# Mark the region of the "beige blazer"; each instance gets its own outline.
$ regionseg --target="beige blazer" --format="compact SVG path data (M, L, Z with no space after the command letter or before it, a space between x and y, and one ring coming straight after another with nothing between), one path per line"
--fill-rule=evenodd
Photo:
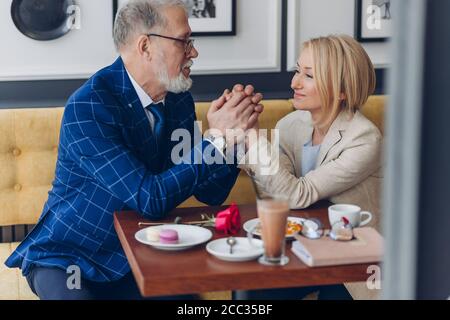
M353 116L346 112L341 112L332 124L321 145L316 165L316 169L301 177L302 151L303 145L311 140L313 131L312 119L309 112L303 111L295 111L279 121L276 127L279 131L279 153L277 154L275 146L268 144L266 139L262 139L250 149L244 163L239 166L255 178L259 191L263 194L281 194L289 197L291 208L305 208L322 199L327 199L334 203L342 203L355 204L373 214L371 225L379 230L380 214L380 188L383 176L382 171L382 136L378 128L358 111ZM368 299L377 297L377 292L367 290L365 284L350 284L346 286L354 298ZM261 165L261 163L268 163L268 159L252 164L248 156L260 151L260 160L265 154L270 155L270 165Z

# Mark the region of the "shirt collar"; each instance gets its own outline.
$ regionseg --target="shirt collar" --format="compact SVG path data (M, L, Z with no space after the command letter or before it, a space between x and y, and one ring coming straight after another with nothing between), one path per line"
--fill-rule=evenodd
M131 75L126 68L125 69L134 88L142 105L144 109L155 102L152 99L144 90L135 80ZM165 99L162 100L157 103L161 102L165 104Z

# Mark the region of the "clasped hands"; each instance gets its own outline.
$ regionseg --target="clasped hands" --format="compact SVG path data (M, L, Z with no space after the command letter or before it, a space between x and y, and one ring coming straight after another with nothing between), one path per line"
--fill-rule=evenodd
M252 85L245 86L238 84L234 86L232 91L226 89L219 98L213 101L208 111L207 116L211 134L224 136L228 146L243 142L249 130L254 129L258 130L258 121L259 115L263 112L264 108L260 103L263 97L261 93L255 93Z

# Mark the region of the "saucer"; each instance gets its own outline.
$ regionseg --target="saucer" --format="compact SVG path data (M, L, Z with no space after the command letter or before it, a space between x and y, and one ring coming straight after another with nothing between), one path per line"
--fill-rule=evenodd
M236 243L233 247L233 253L230 254L230 246L226 242L227 238L218 239L210 242L206 245L206 250L220 260L236 262L241 261L248 261L256 259L264 253L263 244L262 240L256 239L252 239L253 247L249 242L248 238L244 237L236 237Z
M172 224L163 225L150 227L139 230L135 235L135 239L140 242L144 244L149 245L157 249L171 251L184 250L203 243L209 240L212 236L212 232L208 229L202 227L191 225ZM170 229L174 230L178 232L179 239L179 243L175 244L165 244L158 241L148 241L146 234L146 230L151 228L159 230L164 229Z

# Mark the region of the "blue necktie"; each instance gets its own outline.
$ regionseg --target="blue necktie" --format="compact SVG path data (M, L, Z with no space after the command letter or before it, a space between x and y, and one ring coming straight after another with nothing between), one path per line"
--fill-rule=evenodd
M166 108L163 103L158 103L156 104L154 103L146 107L152 114L154 118L153 133L157 147L157 152L160 156L165 155L165 151L168 143L167 136L167 116L165 112Z

